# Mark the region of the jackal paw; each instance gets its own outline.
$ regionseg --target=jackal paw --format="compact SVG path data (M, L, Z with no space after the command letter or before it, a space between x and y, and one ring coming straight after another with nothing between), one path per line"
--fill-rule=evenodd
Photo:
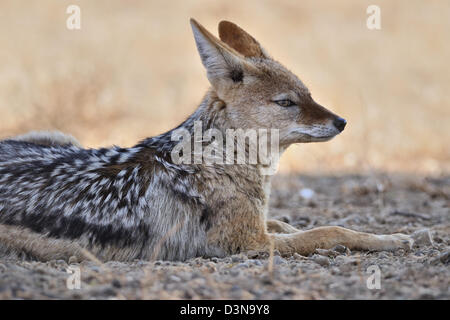
M403 249L407 251L411 251L413 246L414 242L413 238L411 236L399 233L394 234L381 236L383 237L383 238L386 242L386 246L385 250L390 250Z

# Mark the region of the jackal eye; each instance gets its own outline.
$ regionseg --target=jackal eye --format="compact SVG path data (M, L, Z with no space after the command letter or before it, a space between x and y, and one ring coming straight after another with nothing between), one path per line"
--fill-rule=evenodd
M294 102L288 99L284 99L280 100L274 101L276 103L280 106L283 107L287 107L294 106L295 104Z

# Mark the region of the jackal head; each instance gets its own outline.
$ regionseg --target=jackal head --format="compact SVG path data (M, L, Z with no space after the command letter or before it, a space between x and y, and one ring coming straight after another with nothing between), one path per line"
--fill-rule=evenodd
M297 76L269 56L255 39L235 24L227 21L220 22L219 27L220 40L213 35L197 22L191 18L191 23L197 47L203 64L207 71L207 76L218 97L225 102L227 116L230 126L234 128L251 129L258 129L262 128L279 130L280 144L286 146L293 143L323 141L329 140L344 130L346 121L320 105L313 100L309 91Z

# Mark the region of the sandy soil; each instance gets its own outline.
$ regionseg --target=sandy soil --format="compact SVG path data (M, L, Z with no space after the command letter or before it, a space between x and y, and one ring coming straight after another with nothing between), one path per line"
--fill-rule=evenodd
M220 259L216 258L208 259L197 258L185 262L147 261L135 261L130 263L108 262L102 265L88 261L70 264L70 268L79 268L81 277L80 289L68 289L67 280L70 275L67 271L68 263L64 261L53 261L47 262L0 260L0 299L187 299L387 299L449 299L450 259L450 176L434 178L379 174L366 175L322 176L287 176L275 178L271 206L271 215L303 229L326 225L339 225L357 230L378 233L392 233L401 232L415 235L416 244L411 252L400 250L393 252L351 252L347 249L339 246L332 250L320 250L312 256L282 257L276 254L271 258L265 253L252 252ZM373 284L373 272L368 272L370 265L380 269L380 289L369 289L367 283Z

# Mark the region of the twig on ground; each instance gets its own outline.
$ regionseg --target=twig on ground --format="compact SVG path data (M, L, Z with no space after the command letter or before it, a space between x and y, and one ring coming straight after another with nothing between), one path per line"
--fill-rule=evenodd
M417 218L424 220L431 220L431 217L416 213L408 212L399 211L395 210L397 211L392 212L391 215L397 215L406 217Z

